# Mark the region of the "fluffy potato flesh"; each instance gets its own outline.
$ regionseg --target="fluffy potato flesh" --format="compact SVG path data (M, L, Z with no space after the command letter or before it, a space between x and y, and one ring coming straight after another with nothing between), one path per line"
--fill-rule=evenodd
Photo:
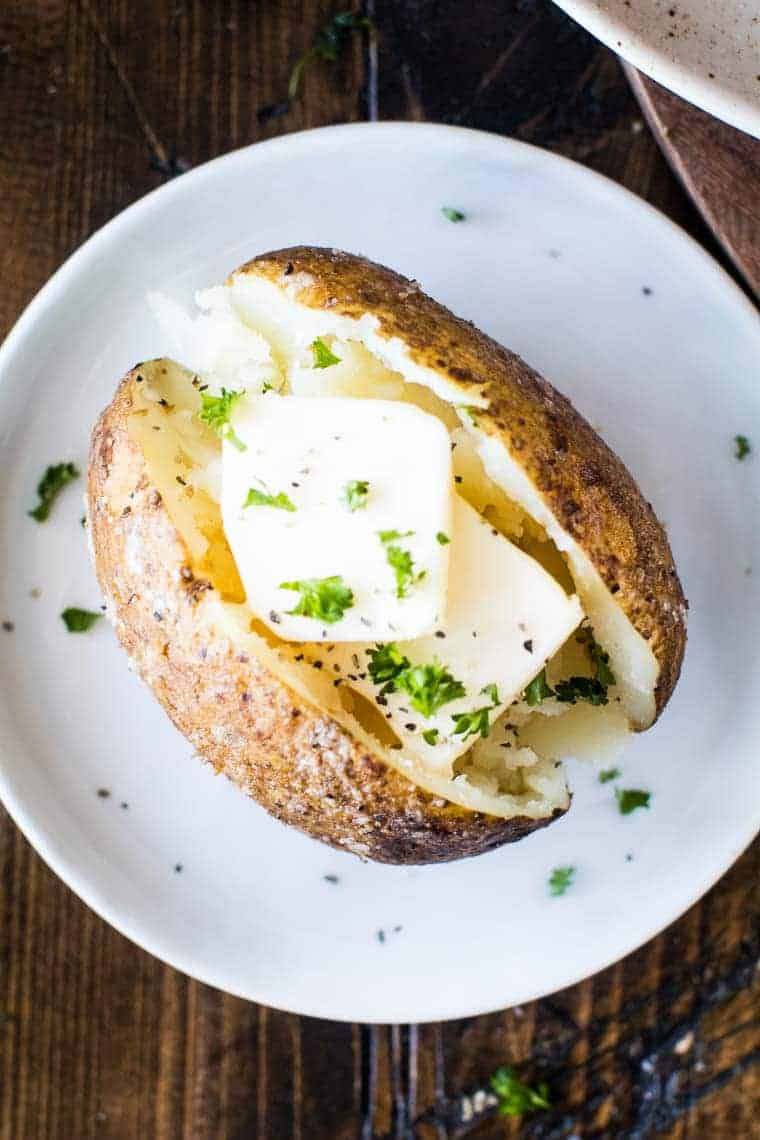
M235 627L235 636L256 638L252 649L278 677L317 704L386 761L421 787L470 809L506 817L517 814L540 818L568 805L567 789L559 760L570 755L607 761L620 753L631 727L642 727L654 717L654 689L659 667L648 645L623 616L587 558L569 542L509 454L480 429L477 403L462 407L461 396L436 373L412 364L402 343L380 339L371 315L354 320L301 306L292 294L297 281L283 289L254 275L237 275L226 285L206 290L198 297L203 314L190 325L186 316L158 301L163 321L175 333L177 353L197 369L194 385L178 373L172 382L185 390L168 397L180 433L195 430L200 440L184 447L184 454L199 456L198 466L189 470L179 495L170 466L153 471L159 485L166 485L171 512L187 520L188 502L200 501L205 511L218 509L218 442L192 414L198 405L198 377L215 391L221 383L241 387L241 376L254 392L265 386L298 396L348 396L408 401L442 420L451 435L458 490L490 523L542 564L570 593L577 592L619 679L606 706L567 705L550 698L535 709L516 704L498 720L488 740L476 742L445 777L406 752L376 706L347 683L338 687L319 670L326 647L281 642L248 612L239 584L219 583L218 589L227 606L224 620ZM549 664L549 681L592 673L587 653L570 645ZM317 337L327 342L341 362L327 369L315 368L310 347ZM203 552L200 569L208 570L209 557L219 559L226 570L231 561L217 527L215 555ZM146 422L137 430L149 455L153 424ZM207 515L192 529L208 535ZM240 346L248 344L250 355L242 360ZM234 368L228 367L236 347Z
M133 386L133 408L128 420L128 431L143 456L150 480L186 545L193 575L209 581L214 590L206 595L197 619L223 633L241 653L256 659L301 698L335 720L369 750L423 790L469 810L503 818L548 819L567 808L569 800L563 769L557 763L560 751L551 746L544 756L526 746L514 750L520 764L513 762L507 748L500 749L501 764L477 747L469 750L447 775L422 765L419 758L406 753L379 708L348 684L335 685L333 676L315 665L325 659L326 646L280 641L248 608L232 554L224 536L219 505L220 440L198 419L199 389L212 378L207 374L194 373L168 361L144 365L140 370L141 382ZM493 525L500 525L514 538L525 528L511 505L473 480L472 493L475 503L482 503ZM439 410L461 442L462 458L456 460L457 468L475 470L476 456L467 457L468 446L457 419L444 406ZM369 396L363 352L355 345L356 387L352 394ZM430 394L417 394L403 383L392 398L412 397L431 409ZM329 399L333 379L324 375L322 394ZM388 392L397 380L388 373L382 378ZM335 377L344 394L348 380L344 373ZM139 565L140 551L132 548L131 555ZM608 716L606 709L596 709L602 721ZM494 738L501 735L501 722L494 727Z

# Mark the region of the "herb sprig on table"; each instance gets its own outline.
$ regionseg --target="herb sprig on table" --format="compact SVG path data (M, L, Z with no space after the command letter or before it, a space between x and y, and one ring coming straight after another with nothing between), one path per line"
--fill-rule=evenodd
M542 1109L548 1109L551 1105L548 1085L544 1082L540 1082L534 1087L529 1086L519 1078L514 1068L510 1066L501 1066L491 1077L490 1084L499 1101L498 1110L501 1116L520 1116Z
M360 12L347 11L334 14L327 22L318 29L309 48L297 61L291 72L288 88L288 98L290 102L297 97L302 76L307 67L316 59L331 63L336 61L348 45L354 34L373 29L373 24L369 17Z

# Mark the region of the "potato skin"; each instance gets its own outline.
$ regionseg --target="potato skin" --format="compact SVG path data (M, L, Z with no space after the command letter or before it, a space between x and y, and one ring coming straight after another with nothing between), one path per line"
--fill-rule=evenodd
M426 295L417 284L387 268L342 251L310 247L293 247L255 257L233 274L255 274L282 287L296 288L294 295L300 304L353 318L370 311L380 322L379 335L404 341L414 362L436 371L460 388L464 405L476 394L489 400L489 409L478 414L478 427L499 438L536 487L554 516L588 557L635 629L649 644L660 667L655 693L656 715L662 712L678 680L685 648L687 606L664 529L625 466L563 395L514 354Z
M126 427L140 376L148 380L161 361L140 365L127 374L93 430L88 471L88 516L97 576L119 639L144 680L200 756L231 779L275 817L331 845L377 861L399 864L433 863L474 855L521 838L563 814L562 810L541 821L520 817L507 820L465 810L418 788L258 663L243 653L214 624L210 612L211 584L193 575L186 546L155 488L141 451Z

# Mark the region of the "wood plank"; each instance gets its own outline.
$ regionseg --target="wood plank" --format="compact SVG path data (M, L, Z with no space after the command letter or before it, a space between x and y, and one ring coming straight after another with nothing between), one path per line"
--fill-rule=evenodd
M669 164L700 210L708 225L756 296L760 299L760 141L723 123L681 99L626 64L625 70L632 88Z

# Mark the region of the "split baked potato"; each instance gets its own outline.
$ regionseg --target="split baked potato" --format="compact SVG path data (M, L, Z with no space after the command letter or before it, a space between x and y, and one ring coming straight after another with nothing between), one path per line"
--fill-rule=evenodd
M394 863L428 863L473 855L520 838L564 814L570 802L561 760L568 755L609 760L629 732L647 729L661 713L678 679L684 649L686 604L664 531L628 471L566 399L519 358L424 294L418 284L363 258L334 250L298 247L259 256L198 297L204 314L194 322L159 300L162 318L178 329L179 355L190 367L165 359L146 362L129 371L93 430L88 481L88 518L97 574L119 638L142 676L195 751L278 818L326 842L367 858ZM379 703L322 665L325 646L286 641L250 607L219 511L221 436L200 415L203 392L225 390L273 391L286 396L376 398L409 402L442 422L450 436L457 491L493 528L538 562L578 605L583 623L548 662L535 661L535 683L448 765L426 763L424 752L401 741ZM309 349L318 341L329 348L335 367L310 367ZM566 701L558 697L569 676L579 685Z

